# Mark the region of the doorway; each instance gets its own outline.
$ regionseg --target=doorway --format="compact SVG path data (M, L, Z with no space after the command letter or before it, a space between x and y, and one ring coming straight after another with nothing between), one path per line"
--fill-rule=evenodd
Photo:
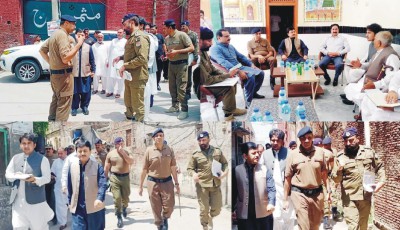
M270 11L269 20L270 40L272 46L277 50L281 41L287 37L286 28L290 26L294 26L296 29L297 25L295 25L294 16L294 6L270 6L269 13Z

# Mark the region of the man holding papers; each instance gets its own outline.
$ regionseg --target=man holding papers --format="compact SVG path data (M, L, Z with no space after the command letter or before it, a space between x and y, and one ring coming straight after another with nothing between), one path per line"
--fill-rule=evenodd
M198 134L197 139L201 150L194 152L189 162L187 169L188 174L193 177L193 179L196 185L196 191L200 208L200 220L203 230L208 230L213 228L213 223L212 219L216 216L220 214L222 205L221 181L228 173L228 163L226 159L219 148L214 147L210 145L209 133L205 131ZM221 171L217 173L218 169L217 163L212 164L214 160L221 164Z

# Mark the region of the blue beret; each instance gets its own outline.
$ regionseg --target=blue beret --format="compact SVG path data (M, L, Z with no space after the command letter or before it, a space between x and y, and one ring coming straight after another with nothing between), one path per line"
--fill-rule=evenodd
M102 144L102 140L99 138L98 137L95 141L95 144Z
M312 129L308 126L303 127L298 133L297 136L299 138L309 133L312 133Z
M62 15L61 17L61 21L63 21L76 22L76 20L73 16L69 15Z
M117 137L116 139L115 137L114 144L117 144L124 141L125 140L121 137Z
M323 140L322 144L331 144L331 138L329 137L325 137Z
M251 30L251 34L254 34L262 31L261 30L260 28L254 28Z
M139 16L139 24L146 25L147 23L144 17Z
M123 23L128 20L131 19L136 16L137 18L138 16L138 15L133 13L129 13L127 14L123 17L122 22Z
M164 133L162 129L161 128L157 128L152 134L152 138L153 137L158 133Z
M165 23L162 23L166 26L170 26L175 25L175 21L173 19L169 19L163 22Z
M320 138L316 138L313 140L313 144L315 145L319 145L322 144L322 139Z
M198 140L205 137L209 137L209 133L206 131L202 131L204 132L199 133L197 137L197 141Z
M296 141L292 141L289 143L289 147L290 147L297 144Z
M187 21L184 21L180 24L183 25L190 26L190 25L189 21L185 20Z
M358 132L356 128L354 127L349 127L344 130L346 131L344 131L342 136L344 140L345 139L351 137L355 135L357 135Z
M213 31L212 32L209 28L205 27L200 27L200 39L205 40L213 39L214 36Z

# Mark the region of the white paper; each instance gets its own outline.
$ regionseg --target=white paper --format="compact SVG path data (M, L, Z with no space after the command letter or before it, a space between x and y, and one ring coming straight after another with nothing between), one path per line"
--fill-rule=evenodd
M374 192L374 191L376 187L375 178L375 174L373 172L367 171L365 169L363 177L363 185L364 189L368 192Z
M365 92L367 95L376 106L391 107L395 107L400 106L400 105L399 101L398 103L388 104L385 99L386 95L378 89L371 89L369 90L365 90Z
M121 60L115 64L115 69L117 73L117 76L121 76L120 75L119 71L121 67L122 67L124 63L123 60ZM128 71L124 71L123 74L122 78L126 80L132 81L132 77L130 73Z
M243 65L240 63L236 65L229 69L229 71L230 71L241 68Z
M222 164L219 162L213 159L212 166L212 172L213 176L217 177L221 176L222 172Z
M32 176L32 174L15 173L13 179L17 179L24 180Z
M206 88L217 87L224 87L233 86L237 84L239 80L239 77L234 77L232 78L228 78L221 82L216 83L211 85L205 85Z

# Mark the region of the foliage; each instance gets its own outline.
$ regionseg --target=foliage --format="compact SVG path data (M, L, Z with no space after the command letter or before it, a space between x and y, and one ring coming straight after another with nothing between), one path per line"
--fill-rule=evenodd
M33 132L39 135L46 136L46 133L48 130L49 123L47 122L33 122Z

